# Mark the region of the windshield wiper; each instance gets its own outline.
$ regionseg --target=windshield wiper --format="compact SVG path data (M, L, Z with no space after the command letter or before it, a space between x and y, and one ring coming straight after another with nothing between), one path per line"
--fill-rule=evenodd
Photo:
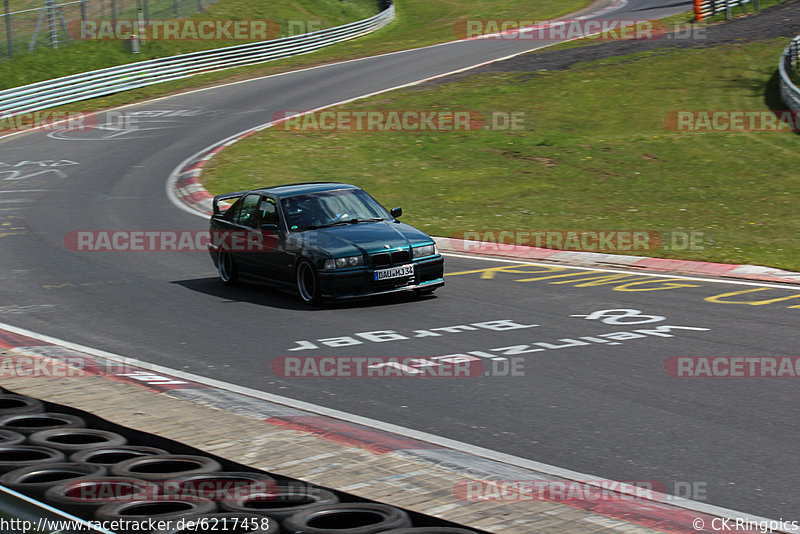
M341 223L348 223L355 224L363 222L375 222L385 220L382 218L365 218L361 219L357 218L353 218L345 221L341 221Z
M311 230L331 227L351 224L355 224L365 222L375 222L385 220L382 218L368 218L362 219L355 218L351 219L324 224L316 225L312 225L304 228L304 230Z

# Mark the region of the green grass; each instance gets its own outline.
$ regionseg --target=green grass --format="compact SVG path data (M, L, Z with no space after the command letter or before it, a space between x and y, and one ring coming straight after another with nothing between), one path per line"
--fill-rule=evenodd
M125 51L124 42L117 40L75 40L58 49L39 48L30 53L22 53L9 60L0 61L0 89L22 85L48 79L132 62L213 48L242 44L248 41L230 40L150 40L143 44L139 55ZM318 29L340 25L368 17L378 12L377 2L373 0L293 0L285 2L265 2L261 0L220 0L205 11L187 18L198 20L272 20L279 24L283 33L289 31L289 21L313 21Z
M460 19L548 19L573 12L590 4L591 0L509 0L499 1L471 0L467 3L454 3L447 0L400 0L396 2L397 18L392 24L372 34L359 39L331 46L317 52L283 60L211 73L113 95L105 98L82 102L58 108L64 110L91 111L176 93L187 89L267 75L341 60L361 57L449 41L455 39L454 25ZM113 48L95 46L105 43L87 42L70 48L55 51L44 50L22 56L11 61L0 62L0 88L24 84L128 61L139 61L158 54L152 49L135 57L122 51L122 43L117 43ZM309 18L319 17L319 12L309 7ZM221 0L219 5L226 4L230 0ZM246 18L240 11L237 18ZM251 0L234 0L241 2L247 1L251 6ZM288 15L295 19L303 17ZM177 52L173 50L163 55ZM200 18L209 16L203 13Z
M340 108L347 110L477 110L483 112L525 112L525 127L523 131L421 132L292 132L270 129L234 145L209 162L204 178L210 191L217 193L288 181L339 180L363 186L387 206L404 206L405 220L432 234L446 237L465 231L500 230L564 230L587 229L705 232L703 250L642 252L665 257L735 263L753 263L797 270L800 253L796 199L800 196L797 162L800 137L792 132L730 133L678 132L665 128L664 117L672 110L755 110L784 109L777 96L776 65L786 39L713 48L650 52L580 64L567 71L480 75L465 78L430 89L392 92Z

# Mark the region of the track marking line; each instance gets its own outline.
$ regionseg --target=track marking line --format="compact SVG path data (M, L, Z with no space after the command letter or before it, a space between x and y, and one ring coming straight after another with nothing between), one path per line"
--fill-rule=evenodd
M631 270L627 270L620 268L610 268L579 266L557 263L527 262L523 260L514 260L510 259L467 255L454 253L442 252L442 256L476 260L490 261L520 265L528 265L546 267L550 267L557 266L565 269L578 270L597 271L613 273L628 274L661 278L669 278L683 280L720 283L727 284L742 285L783 289L800 290L800 286L789 283L784 284L721 279L715 278L707 278L661 273L655 273L647 271ZM459 273L445 273L445 276L451 276L461 274ZM481 272L480 268L474 272Z

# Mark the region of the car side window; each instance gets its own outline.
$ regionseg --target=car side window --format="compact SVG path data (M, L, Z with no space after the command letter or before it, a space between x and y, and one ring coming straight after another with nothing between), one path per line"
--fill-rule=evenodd
M256 194L250 194L244 198L241 205L235 214L231 217L231 222L246 226L255 227L257 216L256 218L260 196Z
M279 221L276 203L274 199L265 197L260 200L258 209L259 217L259 226L268 225L274 225L278 227Z

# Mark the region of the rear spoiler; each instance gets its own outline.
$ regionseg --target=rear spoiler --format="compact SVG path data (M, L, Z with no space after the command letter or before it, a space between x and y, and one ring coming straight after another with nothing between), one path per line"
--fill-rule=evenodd
M218 215L221 213L218 205L220 201L228 200L235 198L239 198L250 192L252 190L246 190L248 191L243 191L218 195L214 197L212 204L213 208L213 214Z

